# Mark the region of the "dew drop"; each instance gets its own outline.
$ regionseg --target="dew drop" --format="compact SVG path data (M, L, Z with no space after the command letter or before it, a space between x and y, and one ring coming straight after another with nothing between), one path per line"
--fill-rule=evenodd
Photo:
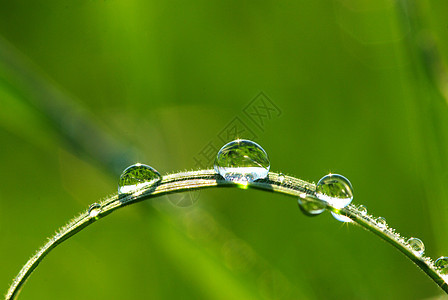
M162 177L155 169L147 165L137 163L125 169L121 175L119 181L118 186L118 190L119 194L130 194L135 192L139 190L153 185L161 181Z
M321 178L317 184L316 189L316 194L318 198L328 203L335 208L340 209L345 207L350 204L353 199L353 189L351 184L349 180L343 176L338 174L330 174Z
M413 251L414 252L419 255L421 256L424 252L425 248L424 244L420 239L412 237L413 238L408 239L407 243Z
M298 204L300 209L305 215L310 216L316 216L320 214L325 210L326 206L324 203L319 203L317 199L313 201L311 197L304 193L299 196L298 200Z
M88 211L89 217L94 218L96 218L101 211L102 210L102 206L98 203L94 203L90 205Z
M360 205L358 208L359 213L363 216L366 216L367 214L367 209L364 205Z
M341 222L353 222L353 220L352 220L348 217L344 215L335 213L336 212L331 212L332 216L337 220Z
M219 151L215 159L214 166L215 171L225 178L225 180L243 184L247 184L256 180L265 178L268 174L270 167L270 162L266 153L263 148L256 143L249 140L238 139L224 145Z
M387 223L386 219L382 217L378 217L376 221L378 227L382 229L385 229L387 225Z
M437 270L443 275L448 275L448 257L441 257L437 259L434 264Z
M285 179L285 175L282 173L281 172L278 176L278 180L279 180L282 185Z

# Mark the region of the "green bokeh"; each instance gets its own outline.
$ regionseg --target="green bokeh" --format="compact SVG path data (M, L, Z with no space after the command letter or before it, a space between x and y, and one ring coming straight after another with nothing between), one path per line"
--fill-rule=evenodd
M57 228L101 198L116 192L119 173L131 162L142 162L163 173L196 168L198 158L211 168L210 152L226 143L236 126L247 130L236 134L243 138L253 138L268 152L272 170L315 182L330 172L346 175L354 187L354 204L364 204L373 215L383 217L404 236L422 238L430 258L448 255L448 157L447 0L423 2L374 0L214 2L119 0L47 1L0 1L0 181L1 291L5 291L20 268ZM254 190L214 189L191 195L200 199L189 209L172 206L180 200L174 195L130 206L104 218L55 249L36 270L24 287L20 299L419 299L439 296L443 292L398 251L360 228L335 221L329 213L310 219L301 213L294 198ZM269 112L256 104L261 91L278 108ZM247 116L254 107L266 117Z

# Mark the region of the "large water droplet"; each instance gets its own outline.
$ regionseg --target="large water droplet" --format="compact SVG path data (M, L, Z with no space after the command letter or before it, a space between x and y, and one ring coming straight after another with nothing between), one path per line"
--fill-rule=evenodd
M420 239L412 237L413 238L408 239L407 243L411 248L417 255L422 255L424 252L425 248L424 244Z
M101 211L102 210L102 206L98 203L94 203L90 205L88 210L89 216L89 217L94 218L96 218Z
M299 207L304 214L308 216L316 216L320 214L325 210L326 206L324 203L320 203L317 201L312 201L312 200L309 196L304 193L304 194L300 195L298 199L298 203Z
M337 213L331 211L332 216L337 220L341 222L347 222L345 223L352 222L353 222L353 220L346 216L341 214L337 214Z
M343 176L338 174L329 174L320 179L316 187L316 194L318 198L328 203L335 208L340 209L345 207L350 204L353 199L353 189L349 180Z
M448 257L444 257L442 256L437 259L434 264L438 271L443 275L448 275Z
M155 169L147 165L137 163L125 169L121 175L119 181L118 186L118 190L119 194L130 194L135 192L139 190L153 185L161 181L162 177Z
M270 167L270 162L266 153L263 148L256 143L249 140L238 139L224 145L219 151L214 162L214 168L216 172L229 181L246 184L246 183L265 178L268 174Z
M387 227L387 223L386 219L382 217L378 217L376 221L377 224L379 228L384 229Z

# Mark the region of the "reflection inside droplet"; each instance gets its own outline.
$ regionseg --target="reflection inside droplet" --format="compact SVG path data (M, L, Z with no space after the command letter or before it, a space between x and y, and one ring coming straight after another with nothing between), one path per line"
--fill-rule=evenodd
M227 180L242 184L247 184L256 180L266 178L270 168L270 162L266 153L263 148L253 141L239 139L228 143L221 148L218 153L215 160L214 167L215 171Z
M330 174L325 176L320 179L316 186L316 196L320 199L327 202L330 205L337 209L341 209L345 207L350 204L353 199L353 189L349 180L343 176L338 174Z
M94 203L90 205L88 210L89 216L89 217L93 218L97 217L99 213L100 213L102 208L100 204L98 203Z
M352 222L354 221L350 219L350 218L346 216L341 214L337 214L337 213L331 211L332 216L337 220L341 222L345 222L347 223Z
M299 196L298 200L298 204L300 209L305 215L310 216L316 216L320 214L324 211L326 207L325 203L319 202L318 199L314 199L312 196L305 194L307 193L303 193Z
M119 194L130 194L145 188L152 186L161 181L162 177L155 169L147 165L137 163L125 169L121 175L119 180L118 189Z
M413 238L408 239L407 243L410 246L414 253L418 254L416 255L421 255L424 253L425 247L423 241L420 240L420 239L412 237Z

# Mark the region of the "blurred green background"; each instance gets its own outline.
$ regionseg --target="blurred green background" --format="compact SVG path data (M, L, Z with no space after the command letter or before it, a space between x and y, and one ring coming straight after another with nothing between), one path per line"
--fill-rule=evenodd
M137 161L151 165L162 173L197 168L199 159L209 168L211 152L236 136L252 138L264 147L271 160L271 170L314 181L330 172L344 174L354 185L356 204L363 204L376 216L381 216L406 237L421 237L431 258L448 255L447 149L448 143L448 77L446 71L448 48L447 1L338 0L328 1L172 1L114 0L4 1L0 1L0 181L1 291L5 291L22 266L56 229L94 202L116 191L120 170ZM313 219L302 215L294 198L253 190L213 189L200 192L196 203L186 208L173 205L191 195L163 197L124 208L92 225L54 250L39 266L23 288L20 299L431 299L442 296L442 291L401 253L371 234L355 226L337 222L327 213Z

